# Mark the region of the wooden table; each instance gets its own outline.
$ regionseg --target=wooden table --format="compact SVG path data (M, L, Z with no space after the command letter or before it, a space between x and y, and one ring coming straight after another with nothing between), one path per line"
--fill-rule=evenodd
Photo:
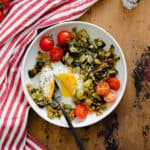
M108 31L114 36L121 46L126 57L128 70L128 79L127 86L124 97L121 102L117 108L112 114L102 121L90 127L77 129L79 135L83 141L87 150L118 150L150 150L150 117L149 100L141 100L139 99L141 107L133 107L135 100L138 100L135 93L134 81L132 77L133 68L135 67L135 62L140 56L143 51L148 44L150 45L150 0L141 0L140 5L136 8L132 10L127 10L122 7L121 0L102 0L97 3L82 17L79 20L90 22L98 25L102 27ZM28 132L35 137L50 150L77 150L76 145L69 129L63 128L58 127L50 124L43 120L38 116L31 110L29 115Z

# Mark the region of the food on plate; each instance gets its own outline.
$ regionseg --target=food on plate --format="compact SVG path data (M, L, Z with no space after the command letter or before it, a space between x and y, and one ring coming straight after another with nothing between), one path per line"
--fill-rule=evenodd
M109 91L110 91L110 87L108 83L104 81L101 81L97 84L96 89L96 93L101 96L104 96L108 95Z
M58 43L62 46L64 46L68 44L72 39L72 33L68 31L60 31L57 36Z
M105 96L104 95L104 99L107 103L111 103L115 101L117 97L116 91L112 90L110 90L108 94Z
M51 68L47 66L43 68L40 75L40 85L43 95L47 101L51 101L52 99L52 98L54 91L55 85L54 80L54 76Z
M75 93L78 90L83 88L82 85L83 87L82 83L83 84L82 78L79 77L81 76L77 73L74 73L70 68L66 67L63 63L59 62L55 63L52 63L51 66L52 70L53 68L53 73L55 77L55 80L57 84L60 89L61 93L62 96L67 97L72 97Z
M34 66L34 67L29 70L28 69L28 74L30 78L32 78L38 74L40 71L41 73L42 68L45 66L50 64L49 57L47 54L48 53L43 53L39 51L36 57L36 62Z
M52 36L44 36L40 39L40 43L38 44L40 44L40 48L44 51L49 51L53 49L54 45L54 39L53 41Z
M80 120L82 120L86 118L88 114L89 111L87 105L83 103L79 103L81 104L77 104L74 110L75 116Z
M58 47L54 47L50 52L50 60L54 62L61 61L64 55L64 50L62 48Z
M116 90L118 90L120 87L120 83L119 79L115 77L110 77L112 78L109 78L107 82L109 83L111 89Z
M117 77L118 71L115 66L120 57L115 54L115 47L111 44L107 50L105 42L100 38L91 39L88 33L85 29L77 30L77 28L73 28L71 32L69 31L59 31L57 36L57 40L54 44L53 48L46 52L41 48L37 54L34 67L28 70L28 74L31 79L39 73L39 88L29 83L27 86L30 95L35 102L39 107L46 108L49 118L61 117L62 113L59 105L53 98L55 91L55 83L60 89L62 100L62 105L68 114L69 118L72 120L76 118L79 120L84 120L91 113L96 113L96 115L100 115L107 107L107 103L113 103L117 98L117 92L120 88L121 84L119 79Z

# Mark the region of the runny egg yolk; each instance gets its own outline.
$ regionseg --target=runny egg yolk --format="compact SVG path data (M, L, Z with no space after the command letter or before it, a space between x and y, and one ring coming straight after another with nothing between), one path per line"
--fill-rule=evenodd
M77 87L77 80L75 76L73 74L69 73L62 73L64 74L59 74L57 77L60 83L61 92L62 96L66 97L70 97L74 94L75 94Z

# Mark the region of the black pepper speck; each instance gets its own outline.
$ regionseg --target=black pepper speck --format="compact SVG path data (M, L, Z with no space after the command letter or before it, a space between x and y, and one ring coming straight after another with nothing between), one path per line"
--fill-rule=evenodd
M149 79L150 71L149 67L150 68L149 64L150 60L150 47L147 47L145 51L141 56L139 60L137 61L135 65L136 65L136 66L133 71L134 87L135 85L136 94L136 98L133 104L133 107L137 108L142 109L142 103L149 99L150 97L150 84L148 83L150 83Z
M145 142L146 144L148 140L148 136L150 135L150 125L144 125L142 128L142 134Z
M97 138L102 137L104 138L104 141L106 150L118 150L119 146L119 141L116 139L117 135L118 134L116 134L119 127L119 125L118 118L116 113L111 114L108 118L106 118L103 122L103 127L101 127L99 132L97 134Z

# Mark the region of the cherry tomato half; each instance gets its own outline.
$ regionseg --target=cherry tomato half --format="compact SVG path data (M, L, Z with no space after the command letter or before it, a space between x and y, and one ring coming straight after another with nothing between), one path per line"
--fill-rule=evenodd
M108 83L104 81L101 81L97 84L96 89L96 93L101 96L104 96L108 94L110 90L110 87Z
M117 99L117 95L115 91L113 90L109 90L111 91L107 94L109 95L104 96L104 101L108 102L106 103L111 103L115 101Z
M68 44L68 42L72 40L72 33L68 31L62 31L58 33L57 37L58 43L62 46L64 46Z
M47 36L43 36L40 40L40 46L43 51L48 51L52 49L53 49L54 45L54 41L53 41L52 37Z
M4 17L4 14L1 10L0 12L0 23L2 21Z
M120 83L119 79L116 78L116 77L112 77L107 80L109 81L107 81L110 86L110 88L114 90L118 90L120 87Z
M74 110L74 112L76 116L79 120L82 120L86 118L88 114L89 111L87 105L83 103L79 103L81 104L77 104Z
M58 47L54 47L50 52L50 60L56 62L62 60L62 59L64 55L64 50L62 48Z

